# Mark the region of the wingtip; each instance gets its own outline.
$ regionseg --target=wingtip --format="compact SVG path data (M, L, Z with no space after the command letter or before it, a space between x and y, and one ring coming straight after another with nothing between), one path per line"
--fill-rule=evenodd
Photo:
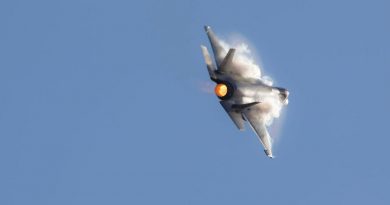
M264 150L265 154L271 159L275 158L274 157L272 154L273 153L269 150Z
M205 24L204 28L207 33L211 28L210 26L206 25Z

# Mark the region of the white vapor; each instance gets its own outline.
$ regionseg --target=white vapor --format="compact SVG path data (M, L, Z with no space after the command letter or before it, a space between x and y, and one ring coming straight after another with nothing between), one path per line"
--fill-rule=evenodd
M247 78L252 78L261 79L266 85L273 86L273 81L270 76L262 75L262 69L259 63L256 62L255 57L248 43L241 38L236 37L231 40L232 44L220 39L220 42L225 51L225 55L230 48L235 48L236 50L233 61L236 66L236 68L240 70L240 74ZM263 114L265 118L267 126L270 126L275 118L279 118L283 105L279 98L278 92L274 92L269 96L266 97L262 100L261 105L264 111Z
M219 41L222 46L224 50L220 57L224 58L230 48L235 48L236 50L234 56L233 61L240 74L241 75L246 78L252 78L259 79L267 85L272 86L273 84L273 79L269 76L264 75L262 72L263 70L261 66L255 59L257 59L254 54L246 40L239 36L233 36L233 38L229 38L229 42L219 39ZM279 97L279 91L276 91L270 95L265 97L259 105L262 110L260 114L265 118L267 126L270 126L270 134L272 137L273 144L277 141L281 132L282 124L282 120L277 120L281 122L276 123L272 126L274 119L280 117L283 105ZM204 91L209 91L210 89L209 84L204 84L200 87Z
M220 40L220 42L225 51L225 53L221 55L223 55L223 58L227 53L227 51L231 48L235 48L236 50L234 57L234 62L236 65L239 70L240 68L240 73L243 77L252 78L261 78L261 71L260 66L256 63L252 54L252 52L249 48L249 45L241 40L240 41L236 39L236 40L232 41L236 43L227 43L226 41Z

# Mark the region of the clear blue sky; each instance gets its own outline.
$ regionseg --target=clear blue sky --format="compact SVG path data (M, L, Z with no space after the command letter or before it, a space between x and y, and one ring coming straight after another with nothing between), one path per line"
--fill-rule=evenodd
M140 1L136 3L131 1L5 1L0 4L0 205L138 204L173 204L204 205L225 204L390 204L389 122L390 84L390 14L388 1L281 1L277 0L257 1ZM208 44L203 28L204 23L213 26L216 33L223 36L238 32L249 39L259 54L267 74L276 79L278 85L290 89L290 101L281 139L276 148L276 160L266 158L253 131L239 132L221 108L215 96L200 91L198 82L208 82L208 76L202 57L199 44Z

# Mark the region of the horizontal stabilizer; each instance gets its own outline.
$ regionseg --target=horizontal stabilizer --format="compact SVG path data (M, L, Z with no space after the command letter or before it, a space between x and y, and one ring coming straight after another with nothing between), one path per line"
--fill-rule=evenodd
M205 61L205 62L207 66L208 71L211 79L216 80L215 71L216 71L216 67L215 67L211 58L208 51L207 47L206 47L202 45L201 46L202 51Z
M232 107L234 109L244 109L250 107L259 103L261 102L251 102L253 103L239 104L233 104Z
M220 101L220 103L225 110L228 114L231 119L232 120L239 130L244 130L244 120L242 116L241 112L238 112L232 109L230 104L228 102L224 101Z

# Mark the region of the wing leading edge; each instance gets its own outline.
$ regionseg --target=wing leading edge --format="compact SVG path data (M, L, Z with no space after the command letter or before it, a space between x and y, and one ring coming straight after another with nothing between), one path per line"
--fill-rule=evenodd
M210 26L205 26L205 30L210 42L213 51L216 64L219 72L220 72L226 75L235 76L247 76L252 74L248 74L248 71L238 70L237 69L234 61L233 61L236 50L235 48L230 48L228 51L228 48L224 48L222 41L218 38L212 30ZM205 47L202 47L203 55L207 55L206 51L207 51ZM254 71L258 73L258 70Z
M244 105L238 106L232 106L229 102L225 101L220 101L220 103L227 113L238 129L242 131L244 128L245 120L248 121L250 126L254 130L258 137L264 148L264 151L268 157L273 158L272 149L272 141L266 127L265 123L264 114L262 111L261 107L258 102L250 103ZM238 109L233 109L235 107Z
M266 127L264 117L259 106L254 105L254 106L244 109L242 113L252 128L256 133L260 140L264 148L265 153L268 157L273 158L272 149L272 142L269 134Z

